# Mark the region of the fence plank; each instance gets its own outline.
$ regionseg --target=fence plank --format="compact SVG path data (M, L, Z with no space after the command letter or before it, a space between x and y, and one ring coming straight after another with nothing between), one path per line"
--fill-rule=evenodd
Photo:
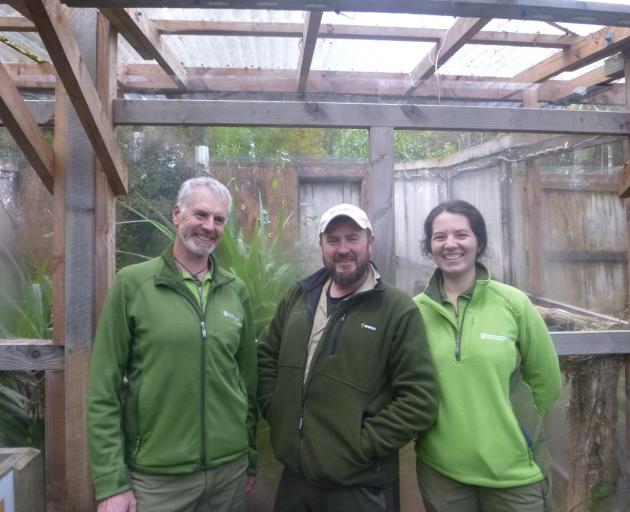
M64 347L61 345L54 345L51 340L17 339L0 340L0 371L44 370L64 370Z
M630 354L630 330L613 330L609 331L580 331L552 332L551 335L557 350L558 356L595 355L607 356L614 355L621 355Z

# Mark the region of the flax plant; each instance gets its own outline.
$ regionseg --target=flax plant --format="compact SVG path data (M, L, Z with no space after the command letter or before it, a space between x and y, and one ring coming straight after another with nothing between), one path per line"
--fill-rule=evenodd
M4 252L5 260L16 282L15 292L11 294L5 289L0 290L0 338L9 339L21 338L48 339L52 338L52 285L44 265L36 265L30 272L27 264L14 258L10 253ZM32 446L43 449L44 433L44 416L43 403L44 379L43 372L0 372L0 446Z

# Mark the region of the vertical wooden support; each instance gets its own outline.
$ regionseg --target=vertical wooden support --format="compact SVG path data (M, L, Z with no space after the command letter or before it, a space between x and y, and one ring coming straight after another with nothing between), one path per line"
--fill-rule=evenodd
M393 167L394 163L393 153L394 131L392 127L370 127L369 132L369 151L370 161L368 203L368 213L374 230L375 240L372 257L382 276L387 282L395 283L395 224Z
M542 292L542 238L541 234L542 218L542 190L539 164L535 158L531 158L526 161L526 178L525 182L526 200L526 231L529 292L539 296ZM538 104L536 89L530 89L523 92L523 107L528 108L537 108Z
M95 240L95 155L90 142L62 87L58 87L56 98L55 133L55 167L56 171L54 207L54 240L53 244L55 293L54 302L54 330L55 342L65 344L65 366L63 374L49 373L47 377L47 391L46 402L48 511L82 512L94 510L93 497L87 461L86 400L88 363L94 328L95 267L96 261L93 248ZM94 78L96 74L97 9L78 9L70 12L71 24L81 50L82 58Z
M511 177L512 171L510 162L502 161L499 163L501 176L500 187L501 210L502 245L503 247L503 281L513 285L515 280L514 275L513 248L512 231L512 211L511 204L512 186L513 188Z
M106 295L115 272L115 224L116 216L115 197L107 177L99 161L97 159L95 177L95 243L94 250L96 267L94 289L94 317L97 324ZM117 31L113 30L106 17L99 13L98 18L96 86L107 116L111 119L112 111L112 99L116 96L117 86Z
M627 493L625 497L629 503L630 501L630 470L630 356L626 356L625 359L625 421L625 445L626 455L621 459L625 461L625 478L624 482ZM628 308L630 311L630 199L625 199L626 220L627 224L626 234L627 254L627 261L628 267L627 272ZM630 111L630 50L625 50L624 55L625 92L626 94L626 109ZM630 161L630 138L624 140L623 149L624 162Z
M65 302L65 207L66 185L66 138L68 99L61 82L57 79L55 109L54 148L54 163L55 175L53 193L53 262L52 269L53 291L53 343L63 346L65 337L65 324L64 320ZM65 427L64 419L65 401L64 373L60 371L47 371L45 378L45 425L46 447L45 451L47 512L63 512L65 508Z
M93 509L93 494L89 475L86 418L87 375L90 351L94 330L94 306L95 258L94 254L95 202L95 153L74 109L70 107L67 131L66 227L65 320L65 418L66 440L66 510L74 512L89 511ZM70 12L71 25L81 49L82 57L94 81L96 74L96 59L97 9L77 9Z

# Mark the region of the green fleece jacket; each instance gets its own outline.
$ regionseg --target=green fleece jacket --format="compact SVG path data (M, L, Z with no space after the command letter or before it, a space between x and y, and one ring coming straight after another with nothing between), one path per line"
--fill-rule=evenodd
M436 271L424 293L415 298L424 319L439 382L440 409L435 426L420 436L417 443L417 453L422 461L448 477L467 484L500 488L525 485L540 481L549 471L549 458L545 444L541 417L549 410L561 389L561 375L555 349L544 322L525 294L510 286L491 280L485 267L478 265L477 278L471 297L459 296L457 315L449 301L442 298L440 270Z
M375 288L353 295L341 304L329 319L315 354L305 384L303 380L309 336L322 287L328 276L323 269L294 285L279 304L270 324L259 337L259 403L262 414L270 424L271 440L276 457L287 467L301 474L312 483L326 487L378 485L389 483L398 477L398 450L416 434L430 427L435 420L437 409L435 377L420 315L411 298L397 288L378 282Z
M246 288L239 279L218 267L214 261L212 279L204 311L185 284L174 262L170 245L161 256L120 270L110 290L97 329L90 367L88 397L88 429L90 460L97 501L130 488L129 470L147 473L184 474L219 465L249 453L251 471L255 469L256 387L256 353L249 300Z

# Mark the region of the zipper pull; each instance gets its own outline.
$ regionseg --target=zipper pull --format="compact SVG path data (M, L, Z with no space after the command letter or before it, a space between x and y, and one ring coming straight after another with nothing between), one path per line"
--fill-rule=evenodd
M206 326L204 321L202 321L200 322L201 330L201 334L203 339L205 340L207 337L207 333Z
M304 416L300 415L298 425L298 431L300 431L301 433L303 426L303 417Z

